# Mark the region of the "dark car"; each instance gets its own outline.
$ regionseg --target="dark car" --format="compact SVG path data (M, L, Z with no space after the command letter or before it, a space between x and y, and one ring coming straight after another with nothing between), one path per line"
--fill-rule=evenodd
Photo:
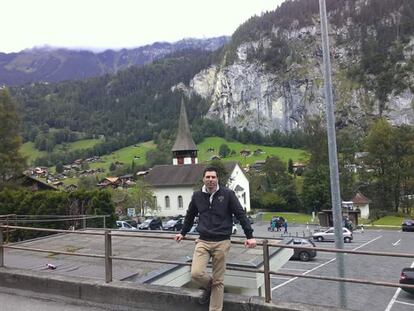
M163 230L172 231L179 231L182 229L183 225L183 218L180 218L176 219L171 219L166 222L162 227Z
M162 228L162 223L160 218L151 218L147 219L142 223L138 226L138 229L143 230L161 230Z
M403 268L402 273L401 271L400 279L399 283L401 284L414 285L414 268ZM402 289L407 292L414 294L414 288L409 288L402 286L401 287Z
M414 220L410 219L405 219L404 221L403 219L402 226L402 231L414 231Z
M317 253L316 250L312 249L315 245L311 240L300 238L294 238L291 244L295 246L301 246L301 248L296 248L294 249L294 253L290 259L292 259L304 261L308 261L316 257Z

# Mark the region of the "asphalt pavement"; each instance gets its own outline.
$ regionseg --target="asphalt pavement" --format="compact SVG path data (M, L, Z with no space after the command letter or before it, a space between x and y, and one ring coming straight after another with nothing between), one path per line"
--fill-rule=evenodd
M345 283L341 286L339 282L280 276L271 276L272 298L274 302L278 300L289 302L296 302L335 307L344 307L351 310L372 311L403 311L414 310L414 295L405 292L398 288L350 283ZM405 258L348 254L344 256L344 276L349 278L398 283L400 274L403 267L409 267L414 264L414 233L397 230L382 230L375 229L362 232L354 232L354 240L350 243L345 243L345 249L354 250L413 254L413 258ZM315 259L307 262L295 261L290 261L283 266L280 272L337 277L339 277L336 253L318 252ZM267 232L268 223L253 224L256 236L260 236L272 238L278 238L289 235L296 237L310 236L315 227L292 224L288 230L289 234L285 235L281 232ZM335 242L315 242L317 247L330 248L335 248Z

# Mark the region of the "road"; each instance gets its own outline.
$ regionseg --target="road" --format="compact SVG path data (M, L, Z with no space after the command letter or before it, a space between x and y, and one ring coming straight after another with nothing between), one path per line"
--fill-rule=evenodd
M396 288L348 283L343 286L345 291L340 292L340 286L338 282L276 276L271 276L272 288L272 298L274 302L278 300L328 306L340 306L340 293L345 299L346 303L345 308L353 310L376 311L382 310L387 311L403 311L414 310L414 296ZM345 277L351 278L398 283L400 274L403 267L411 267L414 263L414 233L395 230L365 230L365 233L355 232L353 243L345 243L345 248L352 250L362 250L383 252L406 253L413 254L413 258L400 258L345 254ZM315 260L307 262L290 261L282 267L281 272L338 277L338 273L336 257L335 253L319 252ZM281 232L267 232L267 224L253 224L257 236L281 237ZM295 235L301 236L308 233L306 226L294 226L288 230ZM331 242L315 242L317 247L334 248L335 244Z

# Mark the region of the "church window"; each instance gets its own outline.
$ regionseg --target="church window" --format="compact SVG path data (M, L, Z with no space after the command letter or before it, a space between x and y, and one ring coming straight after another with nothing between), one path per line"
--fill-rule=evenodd
M182 209L183 207L183 199L181 195L179 196L178 197L178 208Z
M165 196L165 208L168 209L170 208L170 200L169 196Z

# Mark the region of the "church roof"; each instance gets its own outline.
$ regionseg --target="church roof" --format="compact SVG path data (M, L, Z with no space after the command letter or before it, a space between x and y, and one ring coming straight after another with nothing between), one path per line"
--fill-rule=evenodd
M206 167L211 164L193 164L191 165L158 165L153 167L145 177L144 181L154 186L192 186L196 184L201 181L203 172ZM224 162L225 167L230 175L234 169L236 162Z
M184 103L182 100L181 105L179 123L177 136L174 144L172 148L172 151L190 151L197 150L197 148L192 138L189 127Z

